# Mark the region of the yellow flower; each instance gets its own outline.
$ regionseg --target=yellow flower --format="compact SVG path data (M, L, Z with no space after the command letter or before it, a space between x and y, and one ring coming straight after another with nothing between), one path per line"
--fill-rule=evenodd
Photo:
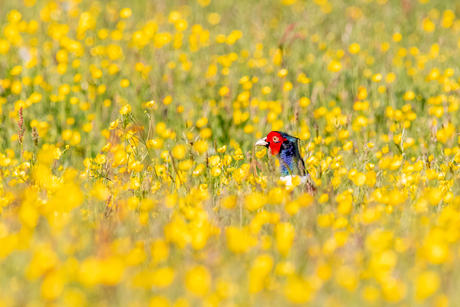
M332 60L328 65L327 69L332 72L339 72L342 68L342 64L339 62L335 60Z
M55 148L53 152L54 158L54 159L59 160L62 154L61 150L59 148Z
M163 104L165 105L167 105L171 104L172 100L172 97L170 95L166 96L163 100Z
M312 299L313 293L313 287L308 282L297 276L293 276L289 278L287 283L284 288L284 293L287 299L293 303L298 304L302 304Z
M151 246L151 251L152 259L154 263L158 263L167 260L167 259L169 255L169 246L167 242L161 239L157 239Z
M255 154L258 159L260 159L265 156L267 152L266 148L263 148L263 149L257 152L255 153L257 154Z
M260 193L253 193L255 194L250 194L245 197L245 205L246 209L250 211L254 211L259 209L263 207L267 202L268 200L266 196L264 194Z
M14 76L19 75L22 71L22 66L19 65L14 67L13 68L10 72L10 74Z
M228 196L222 199L221 204L222 207L226 209L233 209L237 204L237 200L236 196L230 195L232 196Z
M238 254L247 252L251 246L252 242L251 238L250 238L248 229L246 228L241 229L233 226L226 227L226 236L228 249L234 253Z
M377 300L380 296L380 291L376 288L372 286L366 286L363 290L361 295L364 300L368 302L373 302Z
M401 301L406 295L407 291L407 287L405 283L401 281L390 278L392 277L389 278L383 282L382 286L382 290L384 298L389 302L393 302L392 303Z
M293 86L291 82L288 81L284 83L283 87L283 91L288 92L288 91L292 90Z
M252 293L256 293L260 291L264 288L264 282L267 276L271 271L274 263L273 259L269 254L264 254L259 256L255 259L249 272L249 291Z
M183 171L187 171L188 170L193 166L193 162L192 161L188 159L189 160L182 161L178 164L178 168Z
M360 45L357 43L352 43L349 47L349 51L351 54L355 54L359 52L360 50Z
M210 13L207 17L208 22L212 25L214 25L219 24L221 20L221 16L217 13ZM202 1L204 0L200 0Z
M122 79L120 82L120 86L124 88L128 87L130 85L130 81L127 79Z
M310 105L310 99L306 97L303 97L299 99L299 105L303 108L308 107L306 106Z
M430 33L434 31L435 30L435 26L433 22L428 18L423 19L423 23L422 21L424 31L427 31L425 32Z
M403 97L404 100L411 100L415 98L415 94L411 91L409 91L405 93Z
M208 147L207 142L203 140L199 140L193 144L193 149L199 153L201 154L206 152Z
M120 17L123 18L129 18L132 14L132 12L130 8L125 8L121 10L120 13Z
M163 139L159 138L155 138L157 139L151 139L146 142L146 144L148 148L161 149L163 147L164 143Z
M114 156L115 164L118 165L123 165L127 163L127 155L124 149L122 148L118 148L118 149L114 151Z
M319 199L319 201L318 199L319 203L326 203L329 199L329 195L327 194L322 194Z
M169 301L166 297L158 295L156 296L155 296L150 300L149 307L171 307L171 305Z
M280 223L276 225L275 230L275 235L277 246L277 248L281 255L286 256L287 256L288 253L293 243L293 242L295 235L295 231L293 226L289 223Z
M184 19L180 19L175 22L175 28L179 31L185 31L187 29L188 25L187 21Z
M402 37L402 34L400 33L396 33L394 34L393 35L393 39L396 43L397 42L401 41Z
M180 160L184 158L186 154L186 147L183 145L177 145L173 148L172 153L173 157Z
M123 115L125 115L131 112L131 106L128 104L125 105L120 109L119 113Z
M244 132L245 133L250 134L254 132L254 127L250 124L249 124L245 126L243 130Z
M211 169L211 175L214 177L218 177L222 172L221 168L217 166Z
M358 280L356 270L349 266L344 265L346 266L340 266L337 270L335 279L338 284L349 291L350 292L354 292L358 285Z
M321 228L326 228L331 226L333 221L333 216L330 215L332 214L321 214L317 216L317 222L318 226L323 227Z
M57 298L62 292L64 288L65 280L65 279L62 275L57 272L50 272L45 278L42 283L41 290L41 296L46 300L53 300Z
M418 300L423 300L431 296L439 289L440 285L440 278L439 274L433 271L427 271L422 273L417 277L416 282L416 290L415 295Z
M448 259L449 255L449 249L447 245L447 244L440 242L428 242L425 246L424 248L425 252L425 256L428 261L434 264L439 264L443 263Z
M353 147L353 143L352 141L348 141L350 142L345 143L343 147L344 150L347 151L352 149Z
M197 165L197 166L193 172L193 176L196 177L200 176L204 171L205 170L205 166L202 164L201 164Z
M278 71L278 75L281 79L282 78L286 77L288 72L286 68L285 70L284 68Z
M353 179L352 179L355 185L360 186L364 185L364 184L366 181L366 177L363 173L359 172L353 176Z
M10 45L8 41L1 39L0 40L0 54L7 54L10 48Z
M367 95L367 91L365 87L364 86L360 86L358 89L358 93L357 98L361 100L362 100L366 99L368 94Z
M209 128L205 128L201 130L200 133L201 138L205 139L209 139L212 135L212 130Z
M104 285L115 285L119 283L123 275L125 268L125 264L120 258L116 257L110 257L100 261L100 283Z
M13 81L15 82L12 82L11 87L11 91L15 94L17 95L21 93L22 89L22 85L21 82L17 81Z
M94 162L101 165L102 164L106 163L106 156L101 154L98 154L94 160Z
M80 143L81 141L81 136L79 132L77 131L73 131L70 141L71 146L72 145L76 145Z
M98 181L91 191L91 195L96 198L102 201L106 201L110 196L110 192L108 188L101 182L103 181Z
M375 82L380 82L382 79L382 74L378 73L380 74L376 74L372 76L372 81Z
M210 290L212 279L210 274L206 267L202 266L196 266L186 272L185 283L188 290L192 292L195 296L201 297L205 296Z
M229 92L229 88L227 86L223 86L225 87L220 88L219 93L219 95L223 97L224 96L226 96Z
M427 178L427 179L432 180L433 180L437 179L438 175L436 171L437 170L431 169L427 169L425 172L425 174Z

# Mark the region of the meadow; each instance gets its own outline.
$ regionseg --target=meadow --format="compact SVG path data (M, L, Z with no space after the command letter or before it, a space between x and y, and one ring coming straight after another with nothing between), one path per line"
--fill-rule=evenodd
M423 306L444 307L460 305L460 181L460 116L460 1L411 0L202 0L178 1L0 0L0 306L248 307L253 306ZM284 131L299 138L303 158L317 188L316 195L308 195L302 185L286 186L279 179L279 161L264 149L253 144L273 130Z

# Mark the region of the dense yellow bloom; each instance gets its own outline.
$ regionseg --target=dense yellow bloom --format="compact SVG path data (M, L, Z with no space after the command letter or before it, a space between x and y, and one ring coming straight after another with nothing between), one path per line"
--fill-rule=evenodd
M0 41L0 115L3 139L0 151L0 263L8 272L0 277L0 305L25 305L94 306L104 297L104 304L160 307L273 305L346 306L451 306L460 299L452 287L460 269L460 202L459 89L458 55L460 26L454 1L411 1L410 6L390 0L360 1L345 6L338 0L299 1L295 0L266 1L262 7L257 1L166 1L160 6L118 6L113 2L24 0L13 9L6 3ZM272 130L284 131L293 136L316 194L302 181L303 165L295 159L288 161L294 172L288 187L278 173L290 146L272 140L266 149L253 144ZM231 4L243 8L234 19L233 10L224 10ZM259 18L260 9L276 15ZM331 20L345 27L328 27ZM276 156L278 144L283 150Z
M168 299L163 296L155 296L150 300L149 307L170 307L171 305Z
M284 288L284 292L288 300L294 303L299 304L304 303L308 301L312 298L313 294L313 288L310 283L297 276L294 276L289 278L287 283Z
M53 300L57 298L62 292L64 288L64 286L65 280L63 276L58 273L49 273L45 278L42 283L41 290L41 296L46 300Z
M342 266L337 269L336 277L335 278L337 283L341 286L346 289L350 292L354 292L358 285L358 280L356 272L354 269L348 266Z
M211 284L212 279L210 274L206 268L202 266L197 266L187 271L186 276L186 283L187 289L197 296L201 297L205 295L209 292Z
M389 302L395 303L400 301L405 297L407 292L407 288L406 284L398 280L392 278L387 279L382 285L382 292L385 299Z

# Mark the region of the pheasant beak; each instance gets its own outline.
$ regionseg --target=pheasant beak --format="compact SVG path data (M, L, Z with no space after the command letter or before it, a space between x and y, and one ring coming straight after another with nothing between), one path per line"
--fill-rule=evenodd
M269 146L269 142L266 142L266 136L265 138L258 140L255 144L255 146L263 146L267 147Z

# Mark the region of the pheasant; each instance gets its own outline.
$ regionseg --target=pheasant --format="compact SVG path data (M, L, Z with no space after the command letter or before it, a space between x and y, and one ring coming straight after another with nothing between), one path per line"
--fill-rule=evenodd
M284 182L287 186L292 185L292 175L298 175L301 179L301 183L306 183L306 189L309 194L315 194L317 188L312 184L312 179L305 167L305 164L299 152L299 139L284 132L272 131L265 138L258 140L255 144L255 146L263 146L270 148L271 154L277 157L280 162L280 171L281 175L280 180Z

